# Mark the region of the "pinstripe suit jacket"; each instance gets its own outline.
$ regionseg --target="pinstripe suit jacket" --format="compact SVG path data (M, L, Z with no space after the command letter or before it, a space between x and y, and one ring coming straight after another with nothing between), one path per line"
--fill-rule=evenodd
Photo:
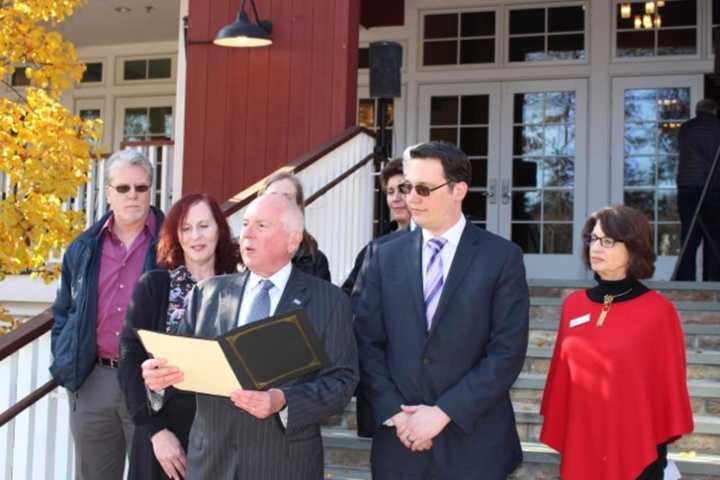
M328 416L342 412L352 395L358 380L357 352L352 330L350 305L346 295L334 285L306 274L294 267L276 310L276 314L302 307L328 355L329 364L326 369L286 383L280 387L286 398L288 410L287 427L283 427L278 415L259 420L234 406L228 398L203 395L197 395L197 412L189 438L187 476L189 480L223 479L282 480L320 480L323 476L323 449L319 423ZM214 337L232 329L237 325L245 284L250 274L246 272L214 277L198 284L190 295L185 320L180 324L179 333L201 337ZM267 352L273 356L283 352Z

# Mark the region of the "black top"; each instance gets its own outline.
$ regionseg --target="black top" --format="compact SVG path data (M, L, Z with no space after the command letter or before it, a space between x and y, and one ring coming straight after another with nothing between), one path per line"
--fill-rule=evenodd
M620 295L613 299L613 303L617 303L630 300L638 297L651 290L636 279L628 278L616 281L603 280L596 274L593 276L598 283L596 286L586 290L587 296L593 302L603 304L605 295Z
M310 253L302 244L295 254L292 260L292 264L300 270L306 273L330 282L331 278L328 261L324 253L317 248L314 253Z
M694 118L684 123L681 128L678 135L679 147L679 158L677 176L677 187L703 187L709 174L713 160L720 143L720 119L710 114L700 113ZM720 190L720 174L716 174L711 185L712 190Z

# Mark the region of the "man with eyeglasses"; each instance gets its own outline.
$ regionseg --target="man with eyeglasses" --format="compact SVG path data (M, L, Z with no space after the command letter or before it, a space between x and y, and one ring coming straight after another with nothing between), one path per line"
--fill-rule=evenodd
M131 150L121 150L107 160L105 175L105 194L111 210L73 241L64 254L60 284L53 307L54 321L51 338L52 360L50 371L54 379L68 390L70 406L70 424L76 452L76 479L121 480L123 475L127 447L131 444L133 425L125 405L116 374L120 332L133 289L141 274L156 267L155 250L159 229L164 218L160 210L150 206L150 189L153 178L152 165L142 153Z
M364 288L356 304L354 323L360 358L360 390L369 403L374 429L371 459L373 479L479 479L504 479L523 461L509 391L523 367L528 339L529 296L521 250L514 244L475 226L463 217L462 204L471 181L471 165L465 154L453 145L443 142L429 142L407 150L404 160L405 181L401 187L414 220L420 228L379 245L366 267Z

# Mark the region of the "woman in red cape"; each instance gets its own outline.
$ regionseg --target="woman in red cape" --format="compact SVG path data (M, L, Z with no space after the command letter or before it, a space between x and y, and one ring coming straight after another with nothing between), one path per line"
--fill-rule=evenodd
M587 221L583 231L585 262L594 271L598 285L569 295L563 305L557 339L541 408L544 419L540 440L561 453L561 475L562 479L603 480L662 479L667 460L667 444L693 430L693 420L687 386L684 336L677 313L672 303L660 294L645 287L639 280L653 276L655 259L650 224L639 211L625 206L612 206L595 213Z

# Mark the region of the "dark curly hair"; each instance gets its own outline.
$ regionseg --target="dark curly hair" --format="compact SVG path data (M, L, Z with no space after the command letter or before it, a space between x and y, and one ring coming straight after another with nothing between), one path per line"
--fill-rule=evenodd
M237 271L237 266L240 260L240 255L238 245L232 238L230 228L222 211L216 200L207 194L191 193L184 196L174 204L168 213L160 231L157 249L157 262L161 267L172 270L185 263L184 253L180 245L178 234L179 227L185 219L191 207L201 202L206 203L210 209L218 228L218 240L215 252L215 274L233 273Z
M627 276L634 279L641 279L650 278L654 274L656 255L654 251L652 231L649 221L639 210L623 205L612 205L604 208L592 214L586 222L582 232L583 238L587 238L592 232L598 221L605 235L616 240L624 243L629 256ZM590 268L589 245L584 243L582 252L585 264Z

